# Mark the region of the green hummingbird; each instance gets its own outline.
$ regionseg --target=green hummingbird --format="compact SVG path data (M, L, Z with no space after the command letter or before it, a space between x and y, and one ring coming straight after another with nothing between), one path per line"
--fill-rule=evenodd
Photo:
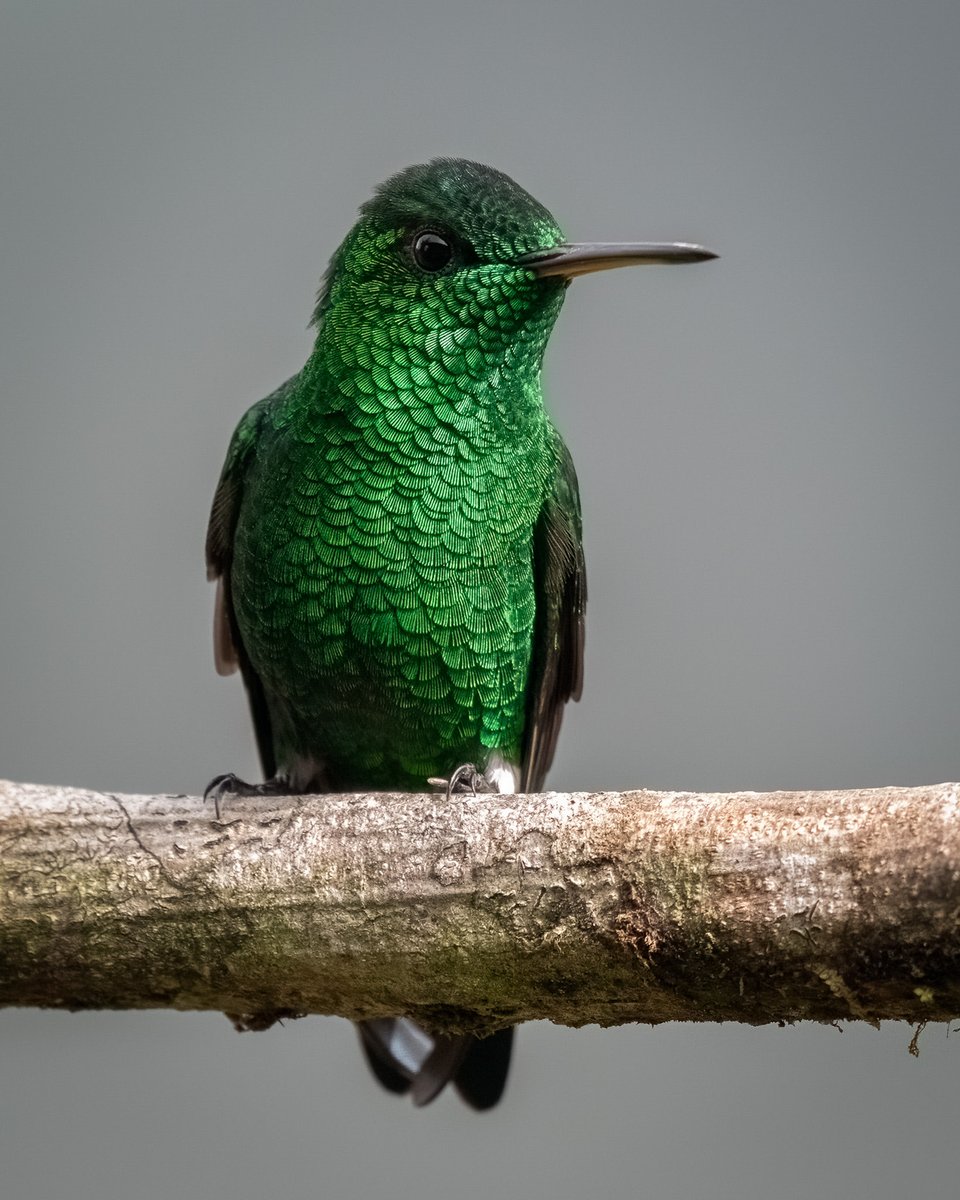
M206 545L208 575L218 583L214 631L216 666L221 675L240 669L246 687L266 783L251 786L231 775L215 778L207 792L423 791L429 781L452 791L540 791L554 755L564 704L581 694L586 590L578 485L570 454L544 410L541 386L542 357L570 280L579 274L632 264L697 262L716 257L700 246L684 243L567 243L553 215L507 175L471 160L440 158L404 169L379 186L330 262L315 307L316 343L303 369L244 415L233 435L212 506ZM359 1028L370 1066L383 1086L426 1104L451 1080L473 1108L490 1108L504 1091L513 1029L486 1038L432 1036L407 1018L366 1021Z

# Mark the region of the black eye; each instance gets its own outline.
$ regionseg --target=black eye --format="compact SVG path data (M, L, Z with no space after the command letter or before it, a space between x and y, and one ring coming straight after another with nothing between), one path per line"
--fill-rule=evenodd
M435 231L423 231L415 235L412 247L413 257L418 267L427 272L438 272L447 267L453 258L454 250L452 242L445 236Z

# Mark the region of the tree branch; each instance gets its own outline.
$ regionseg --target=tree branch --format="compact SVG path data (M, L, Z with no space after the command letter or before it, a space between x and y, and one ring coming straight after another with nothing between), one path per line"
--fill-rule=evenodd
M315 1012L358 1018L406 1012L436 1029L485 1031L535 1017L572 1025L642 1021L944 1020L960 1015L960 785L836 792L710 795L644 792L510 796L334 795L282 798L226 797L219 821L211 803L187 796L123 796L0 782L0 1004L96 1008L220 1009L262 1025L281 1014Z

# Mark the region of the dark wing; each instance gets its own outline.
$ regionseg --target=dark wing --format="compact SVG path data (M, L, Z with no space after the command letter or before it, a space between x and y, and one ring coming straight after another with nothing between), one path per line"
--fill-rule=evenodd
M576 474L569 451L556 434L557 463L554 480L534 531L534 580L536 592L536 611L522 761L521 791L530 792L541 791L555 752L564 706L569 699L579 700L582 688L586 593L586 580L579 495Z
M275 775L276 765L269 714L262 682L254 670L244 649L238 628L231 598L231 569L235 531L242 501L245 478L257 446L263 419L268 409L287 390L285 385L280 390L251 407L241 420L232 437L213 501L206 539L206 558L208 578L217 582L214 618L214 654L218 674L228 675L240 668L247 691L258 749L265 778L270 779Z

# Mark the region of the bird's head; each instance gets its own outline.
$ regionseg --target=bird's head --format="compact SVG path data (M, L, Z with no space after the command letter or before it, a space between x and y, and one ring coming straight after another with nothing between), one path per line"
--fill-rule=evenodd
M546 341L558 313L566 284L578 273L637 263L697 261L714 256L700 247L683 244L568 244L551 213L503 172L464 159L440 158L404 169L381 184L329 264L314 313L320 339L335 346L344 367L401 372L404 365L439 376L453 372L479 378L493 370L538 370Z

